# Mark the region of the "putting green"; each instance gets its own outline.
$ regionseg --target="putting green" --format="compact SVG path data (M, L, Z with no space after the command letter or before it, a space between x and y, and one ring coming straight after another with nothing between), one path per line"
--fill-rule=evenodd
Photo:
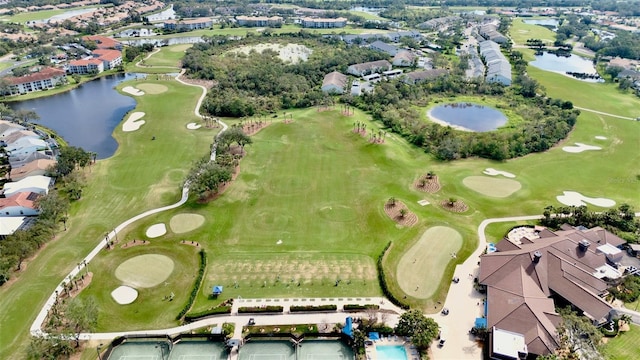
M174 263L172 259L167 256L158 254L147 254L134 257L125 261L116 268L115 272L115 276L125 284L134 288L150 288L158 285L167 279L173 271L174 267Z
M452 258L449 254L456 253L460 248L463 240L461 234L453 228L442 226L436 226L426 230L416 244L406 251L400 260L396 272L396 276L400 287L406 294L419 299L426 299L432 296L437 289L446 267L448 263Z
M167 86L159 84L146 83L142 83L140 84L136 84L136 88L137 88L143 91L148 94L160 94L165 92L168 90Z
M463 184L469 188L477 192L487 196L502 198L507 197L520 190L522 186L518 181L510 179L495 178L483 176L470 176L463 179Z
M204 224L205 220L204 216L198 214L187 213L183 214L179 214L172 217L170 221L170 227L173 232L179 234L188 232L194 230L198 228Z

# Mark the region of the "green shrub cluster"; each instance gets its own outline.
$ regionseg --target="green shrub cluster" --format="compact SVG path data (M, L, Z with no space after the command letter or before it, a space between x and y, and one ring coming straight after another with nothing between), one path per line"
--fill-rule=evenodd
M290 312L310 312L331 311L336 311L338 307L334 304L328 304L326 305L317 305L319 306L311 305L294 305L290 307Z
M358 311L370 309L375 309L375 310L379 309L379 305L375 304L367 304L363 305L355 304L345 304L343 308L345 312L346 311Z
M232 306L226 305L228 306L219 306L202 311L193 313L190 313L185 316L185 321L190 322L209 316L213 315L222 314L227 314L231 313Z
M282 313L283 311L283 306L275 305L271 305L267 306L262 306L246 307L242 307L238 308L238 313L268 313L272 312L275 313L277 312Z
M204 275L206 268L207 262L206 253L203 248L199 253L200 257L200 262L199 266L198 275L195 281L189 298L185 306L181 311L176 318L176 320L181 320L185 315L191 308L195 300L200 288Z
M378 274L379 283L384 295L394 304L398 306L403 309L408 309L411 307L404 303L395 297L388 288L386 281L386 278L384 273L383 262L384 257L387 251L391 245L390 241L385 247L382 252L378 258L377 262Z

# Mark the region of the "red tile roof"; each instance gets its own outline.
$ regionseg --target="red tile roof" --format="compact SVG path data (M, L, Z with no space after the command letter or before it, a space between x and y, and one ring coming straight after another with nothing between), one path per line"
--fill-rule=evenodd
M102 63L102 61L98 59L81 59L83 60L78 60L70 61L69 64L71 66L86 66L90 64L97 65L103 64Z
M84 36L82 39L85 41L94 41L99 49L108 49L115 48L122 45L121 44L121 43L111 38L103 36L95 35L91 36Z
M0 198L0 210L8 207L19 206L35 209L34 200L30 200L38 197L38 194L31 192L19 192L7 198Z
M45 68L40 71L36 73L32 73L24 76L18 77L7 77L7 79L11 84L15 85L22 84L43 80L50 79L54 77L65 76L65 71L60 69L52 68Z
M99 59L105 61L112 61L122 56L120 51L116 50L104 49L98 49L93 51L93 54L98 56Z

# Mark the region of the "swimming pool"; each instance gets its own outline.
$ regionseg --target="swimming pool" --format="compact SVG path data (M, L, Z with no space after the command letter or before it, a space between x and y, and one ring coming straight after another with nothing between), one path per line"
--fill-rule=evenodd
M377 360L409 360L404 346L400 345L386 345L384 346L376 346Z

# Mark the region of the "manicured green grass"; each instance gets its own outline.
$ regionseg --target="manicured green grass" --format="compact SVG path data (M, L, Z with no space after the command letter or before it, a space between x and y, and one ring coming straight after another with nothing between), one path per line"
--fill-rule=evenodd
M609 339L605 347L604 354L606 359L611 360L624 360L637 358L638 354L638 347L640 343L640 326L636 325L630 325L631 329L627 332L620 332L615 338Z
M87 7L79 7L66 9L54 10L46 10L31 12L25 12L16 14L8 17L8 21L18 23L25 23L29 21L42 20L71 11L86 8L92 8L103 7L106 5L92 5Z
M180 186L192 161L208 152L214 131L205 129L190 132L184 125L197 120L192 111L201 92L198 88L185 86L173 81L161 81L170 91L160 95L147 95L136 98L138 105L135 111L145 111L147 122L138 132L124 133L117 127L114 135L120 144L115 156L101 161L85 171L88 178L88 184L84 191L82 200L73 204L69 212L68 231L61 233L58 239L48 244L46 250L40 252L36 259L30 262L25 271L17 274L18 282L0 287L0 324L0 358L12 358L11 354L23 354L28 341L28 329L42 306L55 287L77 263L104 238L105 233L126 219L149 209L173 203L180 198ZM188 295L186 291L175 291L176 297L172 304L170 313L163 318L160 309L155 317L165 323L176 315ZM192 263L185 264L191 280L197 269L197 257L193 255ZM110 292L109 286L95 290L96 294ZM148 249L142 245L129 250L136 251ZM94 264L98 265L101 258L89 264L92 272ZM108 271L116 268L101 268L96 266L95 270ZM185 289L191 289L189 280L184 282ZM111 319L102 312L101 319ZM130 317L134 314L112 315ZM156 141L151 141L151 136L156 136ZM128 326L124 320L120 326ZM154 82L148 79L144 82Z
M520 183L516 180L485 176L471 176L464 179L463 180L464 185L482 194L492 197L504 198L509 196L520 189L521 187Z
M193 45L191 44L181 44L179 45L174 45L160 48L161 50L142 62L142 65L150 66L165 67L171 67L178 68L180 61L184 56L185 51Z
M385 18L378 15L373 14L361 11L360 11L348 10L350 11L345 11L341 13L348 14L350 14L360 16L366 20L371 21L387 21L389 20Z
M511 39L515 44L524 45L528 39L539 39L544 42L552 44L555 40L555 33L549 29L545 27L537 25L524 23L522 18L515 18L513 21L509 31Z

